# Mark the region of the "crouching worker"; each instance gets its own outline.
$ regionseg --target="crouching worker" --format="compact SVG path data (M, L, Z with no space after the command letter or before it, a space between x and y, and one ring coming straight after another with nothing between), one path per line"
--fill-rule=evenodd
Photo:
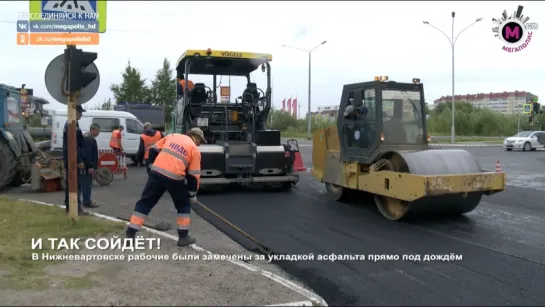
M130 219L129 225L126 231L126 238L134 238L143 225L145 219L166 191L170 194L177 212L177 222L179 239L178 246L183 247L195 243L196 239L188 235L190 224L190 218L191 204L196 203L197 199L196 195L200 185L201 155L197 147L202 143L206 143L202 129L194 128L189 131L188 135L176 134L169 135L154 144L150 149L148 161L153 164L140 200L136 203L134 212Z
M151 168L151 164L149 160L149 153L151 146L160 140L164 137L160 131L154 130L149 122L144 123L144 129L145 129L140 138L140 142L139 147L136 158L139 165L143 165L145 162L146 169L149 175Z

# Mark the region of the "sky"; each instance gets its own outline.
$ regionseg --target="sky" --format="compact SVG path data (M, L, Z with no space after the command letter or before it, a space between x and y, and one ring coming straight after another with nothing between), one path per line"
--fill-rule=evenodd
M426 21L450 35L452 21L451 12L455 11L455 35L478 18L484 19L463 32L455 44L455 94L466 94L522 90L541 96L545 94L545 19L545 2L479 1L455 2L372 2L315 1L301 2L214 2L108 1L107 30L101 37L99 46L81 46L84 50L98 53L97 65L100 72L101 82L99 92L85 106L97 106L113 96L109 85L121 83L121 74L128 61L150 82L166 57L173 65L186 49L210 49L269 53L273 55L272 68L273 106L279 109L283 98L297 97L303 116L308 108L308 53L281 46L286 45L309 50L323 42L328 42L312 52L311 106L313 111L319 106L339 105L343 85L372 80L374 76L387 75L391 81L411 82L413 78L420 78L425 90L426 102L431 103L436 99L452 93L451 45L443 34L422 22ZM50 100L49 109L64 107L47 93L44 80L45 69L52 59L63 52L64 46L17 46L16 41L16 21L19 12L28 12L28 1L3 1L0 13L0 36L5 38L0 53L0 83L18 86L24 83L37 95ZM520 5L524 6L523 14L543 27L534 32L532 41L522 52L509 53L502 50L503 43L492 34L493 18L498 18L505 9L510 15ZM245 81L234 77L231 81L233 96L238 96L244 89ZM259 88L266 89L266 80L260 69L253 74ZM191 78L211 86L211 78Z

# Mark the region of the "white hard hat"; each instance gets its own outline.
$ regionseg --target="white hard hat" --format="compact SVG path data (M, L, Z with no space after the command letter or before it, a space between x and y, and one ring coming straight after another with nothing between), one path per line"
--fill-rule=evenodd
M344 116L347 116L354 112L354 106L352 105L350 105L346 107L344 114Z

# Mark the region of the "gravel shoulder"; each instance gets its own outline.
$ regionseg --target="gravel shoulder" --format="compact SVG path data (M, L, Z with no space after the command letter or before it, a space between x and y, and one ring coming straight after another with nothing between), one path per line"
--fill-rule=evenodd
M53 288L42 291L0 291L0 297L6 297L3 303L15 302L19 305L52 304L87 304L140 305L160 304L167 305L259 305L282 304L309 300L306 290L282 270L276 266L263 261L250 261L250 266L223 260L203 261L170 261L130 262L108 261L101 267L90 270L95 282L90 286L79 288ZM94 186L93 199L101 205L94 212L113 217L130 215L140 192L135 186L141 187L145 179L145 169L129 168L129 178L125 180L116 178L109 187ZM227 256L255 256L230 239L196 214L192 214L192 225L191 234L197 238L197 245L206 251L200 251L189 248L177 248L175 240L161 239L165 246L161 248L161 253L171 255L178 250L186 253L203 255L210 252ZM56 204L62 203L63 192L45 193L31 193L26 185L7 192L12 197ZM175 211L170 197L165 194L148 219L151 224L165 220L175 225ZM90 262L82 263L78 262L80 266L97 265ZM176 235L175 229L171 229L166 235ZM135 295L134 289L138 289L142 294ZM101 277L103 271L112 274ZM142 291L142 287L149 288L148 293ZM148 232L143 236L157 236ZM57 297L62 293L63 298ZM20 300L25 297L25 302Z
M173 240L161 238L161 249L129 252L122 252L118 250L79 250L78 254L96 258L89 261L71 260L59 262L55 261L45 267L44 271L50 282L49 287L38 289L0 289L3 305L33 306L42 305L129 305L140 306L163 305L167 306L182 305L206 305L210 306L223 305L265 305L281 303L276 293L283 291L283 286L254 272L243 270L235 265L226 261L204 259L206 253L187 248L179 248ZM119 255L119 260L100 261L97 257ZM153 234L143 230L142 235L147 238L157 237ZM154 256L168 256L168 260L149 259ZM136 259L143 251L147 257ZM172 259L175 253L179 259ZM298 301L305 300L299 296Z

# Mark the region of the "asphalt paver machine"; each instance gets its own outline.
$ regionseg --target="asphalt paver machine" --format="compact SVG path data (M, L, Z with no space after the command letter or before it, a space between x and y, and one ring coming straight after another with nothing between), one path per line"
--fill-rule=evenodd
M313 161L312 176L325 183L328 196L336 200L342 200L350 190L369 192L374 195L375 202L381 214L392 221L420 214L447 215L458 215L470 212L476 208L481 200L482 196L500 192L505 189L505 172L484 172L474 157L468 151L455 149L443 150L430 150L427 135L423 84L417 78L411 83L400 83L388 80L387 76L378 76L374 81L344 85L336 125L317 131L313 137Z
M298 150L296 144L281 144L280 131L265 129L266 120L271 108L271 55L258 53L209 50L188 50L181 56L176 65L177 77L191 80L192 75L205 75L212 76L211 88L203 83L195 83L193 89L189 89L187 83L184 89L177 83L178 95L173 118L175 124L172 132L185 133L195 126L203 130L208 143L198 146L202 156L201 169L201 183L202 187L213 186L217 187L233 184L247 185L252 184L288 188L297 183L299 178L293 170L293 152ZM217 92L218 76L237 76L246 78L247 86L238 98L233 101L218 103ZM266 84L262 89L250 78L250 74L260 68L266 76Z

